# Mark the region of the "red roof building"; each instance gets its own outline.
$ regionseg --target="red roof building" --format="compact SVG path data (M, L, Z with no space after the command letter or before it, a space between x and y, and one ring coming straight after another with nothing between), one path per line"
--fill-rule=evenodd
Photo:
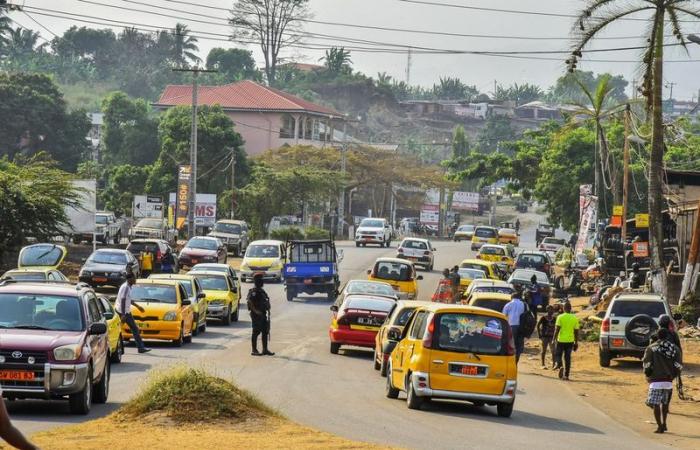
M244 139L246 152L250 155L256 155L272 148L278 148L284 145L306 145L321 146L330 145L333 141L334 129L338 122L344 120L344 115L332 109L305 100L282 91L249 80L245 80L221 86L199 86L198 91L198 105L220 105L229 116ZM192 106L192 85L167 85L157 102L153 106L159 110L181 105Z

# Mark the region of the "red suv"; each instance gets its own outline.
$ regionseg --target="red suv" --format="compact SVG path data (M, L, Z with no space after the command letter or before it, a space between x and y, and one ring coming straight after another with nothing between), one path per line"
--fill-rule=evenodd
M109 391L110 369L106 319L100 312L97 297L92 289L83 284L53 283L38 284L6 282L0 286L0 383L4 397L10 399L36 398L41 399L68 399L73 414L88 414L92 403L106 403Z

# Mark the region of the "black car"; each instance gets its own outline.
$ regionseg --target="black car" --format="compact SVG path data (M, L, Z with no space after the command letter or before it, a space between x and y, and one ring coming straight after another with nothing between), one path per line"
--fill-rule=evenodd
M552 275L553 267L550 258L545 252L537 251L524 251L519 253L514 265L514 269L531 269L536 271L543 272L550 278Z
M91 254L84 264L79 274L79 280L94 287L105 286L105 285L118 287L125 282L127 273L132 272L137 278L140 274L140 266L138 261L128 250L114 249L99 249Z

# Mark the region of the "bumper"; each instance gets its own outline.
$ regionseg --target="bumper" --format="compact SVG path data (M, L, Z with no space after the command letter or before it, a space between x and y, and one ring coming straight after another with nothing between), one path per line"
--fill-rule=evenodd
M643 357L645 350L645 348L634 346L624 337L610 336L608 337L601 337L600 342L600 349L618 356L627 356L639 358ZM620 343L620 340L622 345L614 345Z
M252 279L255 274L262 273L264 280L269 280L278 281L282 280L282 269L278 270L254 271L250 270L240 271L241 277L242 280L248 279Z
M466 392L437 390L429 388L429 378L428 374L417 372L413 374L411 382L413 386L414 391L418 396L439 399L448 399L468 401L478 401L491 404L504 403L510 404L514 402L516 394L517 384L517 380L507 380L503 393L499 394L487 394L471 392Z
M181 322L177 321L149 321L143 322L136 320L139 327L142 339L167 340L175 340L179 339L181 332ZM122 326L122 333L124 338L129 339L133 337L130 329L127 324Z
M464 241L469 240L470 242L473 237L474 236L470 235L456 233L454 236L454 240L460 241Z
M415 292L410 292L395 291L400 301L401 300L416 300L417 298L417 293Z
M206 315L208 318L221 319L225 317L227 310L230 314L230 308L229 310L230 305L224 304L218 304L214 305L210 304L207 309L207 313Z
M376 345L376 335L378 331L355 330L347 329L330 329L329 334L331 342L336 344L347 345L369 348L374 348Z
M396 258L410 261L415 264L420 265L424 265L422 264L429 265L431 262L431 258L427 256L423 257L411 257L399 254Z
M64 396L77 393L81 391L85 385L88 372L88 363L72 364L47 363L43 365L43 373L33 365L35 373L42 374L42 377L37 377L34 382L18 383L3 381L2 385L3 397L30 398L44 398L46 399ZM23 368L15 367L19 370L27 370Z
M300 293L323 293L330 292L336 289L336 283L333 281L329 281L331 282L309 284L301 283L292 283L286 282L286 288L288 291Z
M178 264L180 268L186 267L187 268L192 268L195 264L205 263L210 264L219 262L217 258L212 258L208 257L206 258L179 258Z
M123 276L119 276L118 278L110 277L106 277L106 280L100 280L98 281L94 279L96 277L88 276L79 276L79 282L85 283L91 286L97 287L102 286L113 286L118 287L122 285L127 279Z
M362 235L360 236L356 236L355 238L355 242L357 243L372 244L383 244L385 241L384 236L374 235Z

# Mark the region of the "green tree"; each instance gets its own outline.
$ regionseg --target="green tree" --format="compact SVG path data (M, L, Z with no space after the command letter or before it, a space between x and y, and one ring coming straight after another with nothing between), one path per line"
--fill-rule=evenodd
M158 120L152 116L148 103L142 99L133 99L122 92L113 92L103 99L102 106L102 112L104 113L103 140L104 155L103 159L105 163L115 165L123 164L144 165L152 164L158 156L160 145L158 139Z
M467 156L469 152L470 145L468 140L463 126L459 125L453 130L452 149L452 155L453 159Z
M100 197L106 209L120 215L131 215L132 202L135 195L139 195L144 193L144 184L150 174L152 166L135 166L126 164L111 167L105 171L106 186Z
M11 59L21 59L31 55L36 52L41 53L45 52L48 44L46 42L39 44L40 33L19 26L15 28L6 28L4 35L4 44L1 48L3 52L2 56Z
M443 100L461 100L470 101L479 95L478 89L474 86L465 85L459 78L445 77L440 77L439 82L433 86L432 93L436 99Z
M502 142L515 140L516 136L515 130L511 127L511 118L504 116L494 116L488 118L484 128L479 132L477 140L478 146L480 150L487 153L497 150Z
M199 50L197 43L198 39L191 35L187 25L178 22L172 32L172 47L171 60L177 65L181 67L188 67L190 62L197 63L201 61L197 53Z
M608 85L610 89L608 96L610 99L620 103L627 101L626 89L629 83L621 75L601 74L595 74L591 71L578 71L567 73L559 78L553 87L549 89L548 98L549 100L556 103L585 103L590 101L580 87L582 83L589 91L593 92L603 77L608 76Z
M652 140L649 164L649 213L651 217L649 230L650 240L651 268L655 270L654 285L661 293L666 294L667 286L663 260L663 230L661 221L663 205L663 175L664 129L662 103L662 97L664 80L663 69L666 29L670 29L676 39L683 47L687 47L681 24L684 17L688 17L692 20L700 19L700 11L696 8L697 0L588 0L586 8L580 13L577 26L573 29L576 34L575 48L569 60L570 71L574 70L586 47L601 34L608 30L610 25L619 25L625 17L648 12L650 17L645 51L642 64L643 72L642 94L647 98L647 107L651 111L652 131Z
M351 60L350 52L343 47L332 47L325 51L325 55L318 60L323 61L326 69L333 74L346 73L351 72L352 58Z
M206 60L206 67L211 70L216 69L221 73L229 80L237 80L248 79L257 80L261 77L256 67L255 61L250 51L241 49L234 49L213 48L209 53Z
M502 102L503 101L513 101L517 107L518 106L542 99L544 96L544 91L537 85L527 83L520 85L516 83L505 89L504 87L498 86L497 87L494 100Z

